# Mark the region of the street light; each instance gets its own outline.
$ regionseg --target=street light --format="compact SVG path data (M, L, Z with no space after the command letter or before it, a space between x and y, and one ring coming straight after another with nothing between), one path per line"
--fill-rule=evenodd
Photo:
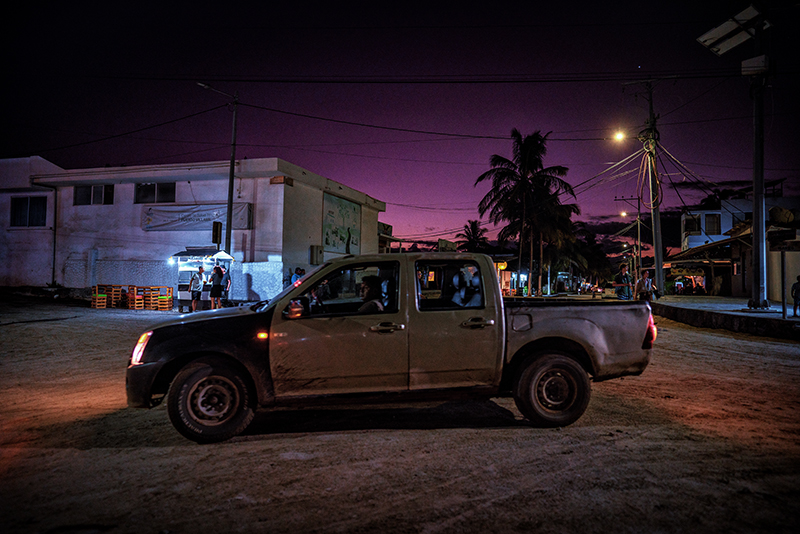
M233 111L232 139L231 144L231 153L227 202L226 225L225 252L232 255L231 244L232 215L233 211L234 177L236 144L237 122L238 92L232 95L218 90L207 84L197 82L197 85L207 90L210 90L228 97L232 99Z

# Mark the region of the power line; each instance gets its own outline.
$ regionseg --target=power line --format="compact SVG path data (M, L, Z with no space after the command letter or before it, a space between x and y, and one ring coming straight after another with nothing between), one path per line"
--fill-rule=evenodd
M160 127L177 122L198 116L227 106L227 103L210 109L184 116L134 130L128 132L107 136L103 138L59 147L35 151L37 153L41 153L77 147L127 136L143 131Z
M433 84L441 85L530 84L625 81L636 81L646 77L652 78L691 79L728 78L739 75L738 69L730 67L724 67L713 69L705 69L636 71L565 72L541 74L468 74L436 75L334 76L309 76L255 77L205 74L203 78L211 82L246 84L346 84L360 85L369 84L375 85L394 84L408 85ZM85 75L84 78L131 81L195 81L197 75L165 76L157 76L142 74L129 74L127 75ZM785 73L792 74L792 70Z

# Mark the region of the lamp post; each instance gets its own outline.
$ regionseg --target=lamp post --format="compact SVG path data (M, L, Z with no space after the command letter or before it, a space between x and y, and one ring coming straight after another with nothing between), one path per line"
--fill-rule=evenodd
M238 92L233 95L217 90L209 85L198 82L197 85L207 90L210 90L228 97L232 99L233 113L231 152L228 187L227 200L226 219L225 252L232 256L231 243L231 238L234 185L235 157L236 147L237 122Z

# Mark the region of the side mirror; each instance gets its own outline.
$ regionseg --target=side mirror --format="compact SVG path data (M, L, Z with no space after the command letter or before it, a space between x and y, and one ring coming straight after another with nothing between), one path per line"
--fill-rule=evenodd
M291 300L283 312L283 316L287 319L297 319L302 317L307 314L307 305L308 301L307 297L298 297L300 298Z

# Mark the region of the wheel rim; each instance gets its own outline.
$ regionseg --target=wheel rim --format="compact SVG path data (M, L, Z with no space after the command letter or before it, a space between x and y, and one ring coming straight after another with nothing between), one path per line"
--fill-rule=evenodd
M551 369L544 373L538 382L536 393L538 403L549 410L560 411L569 407L574 400L576 388L575 383L570 375L559 369Z
M236 413L239 403L238 391L234 383L225 377L217 376L209 376L195 384L190 391L187 402L189 413L194 420L208 426L220 424L231 417Z

